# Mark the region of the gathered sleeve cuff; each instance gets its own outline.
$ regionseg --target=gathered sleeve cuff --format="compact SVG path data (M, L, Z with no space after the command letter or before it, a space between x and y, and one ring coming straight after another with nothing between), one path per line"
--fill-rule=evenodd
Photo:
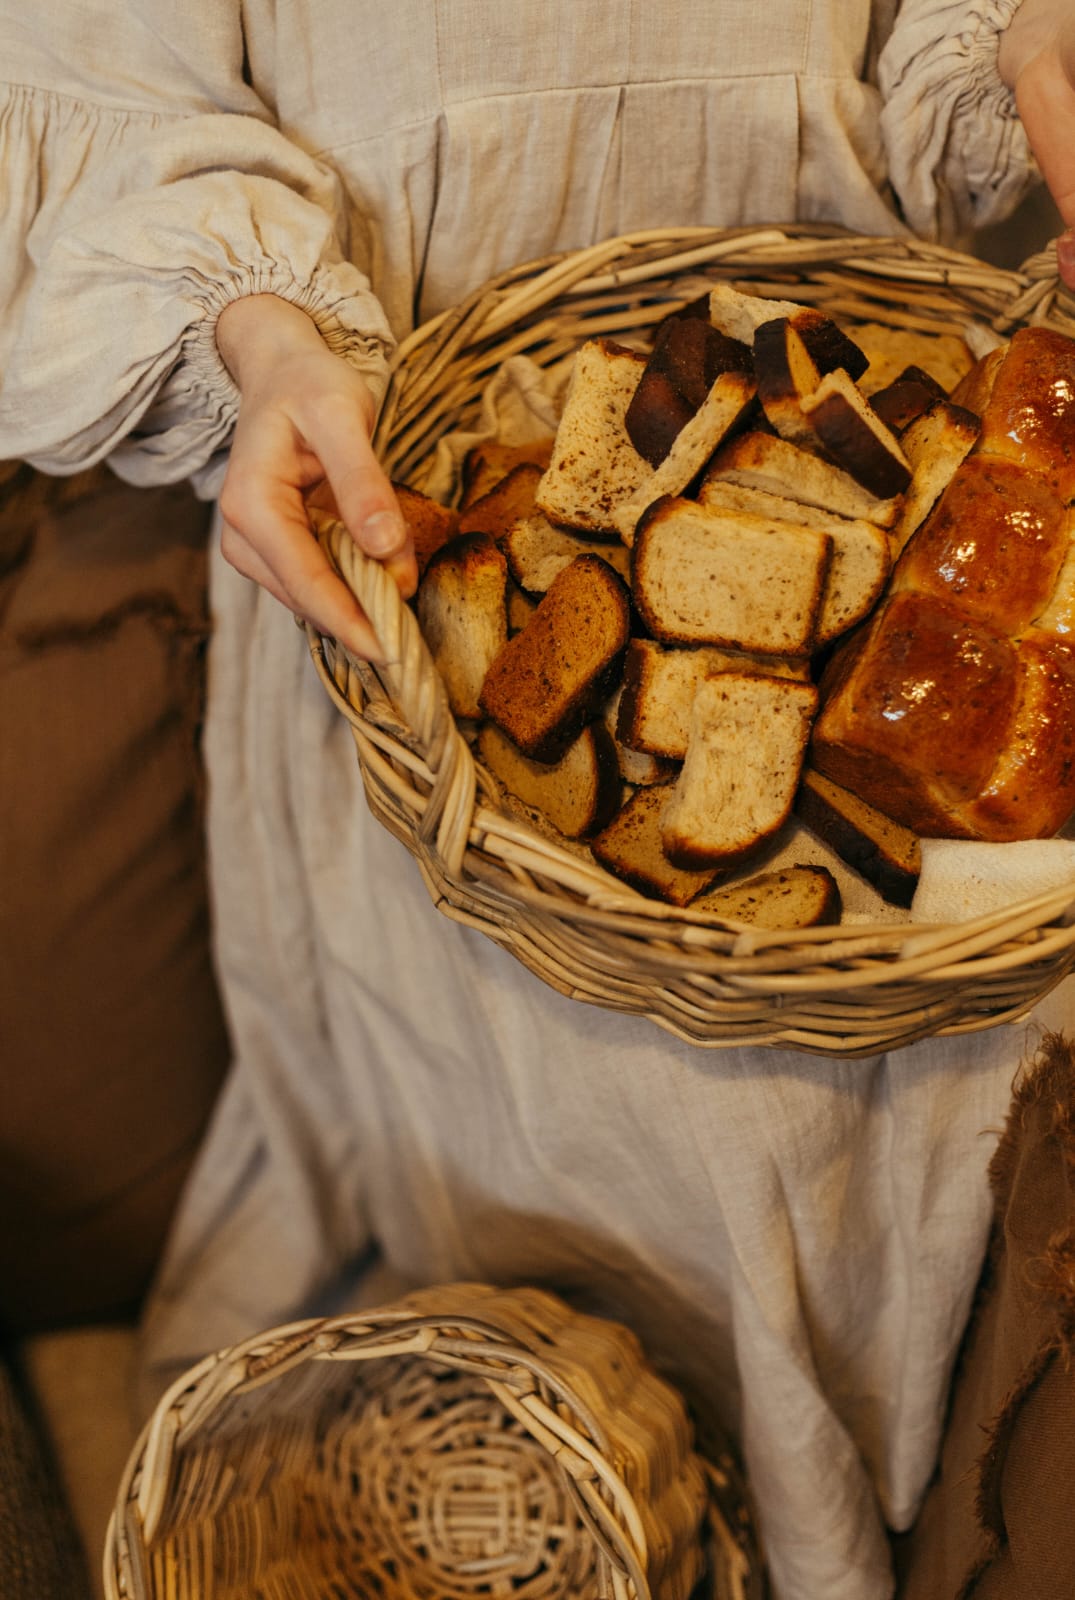
M999 40L1021 0L905 0L879 62L879 81L884 102L882 125L892 183L909 226L925 238L949 241L1008 216L1039 175L1011 93L998 75Z
M0 254L0 459L21 458L48 472L70 473L107 457L121 476L143 485L191 478L203 494L216 493L238 406L238 392L216 349L216 321L224 305L241 296L272 291L308 312L330 347L362 373L380 400L393 338L366 276L346 258L347 218L337 177L257 117L222 113L161 116L93 107L39 90L12 88L0 111L0 160L11 184L15 227L5 227Z

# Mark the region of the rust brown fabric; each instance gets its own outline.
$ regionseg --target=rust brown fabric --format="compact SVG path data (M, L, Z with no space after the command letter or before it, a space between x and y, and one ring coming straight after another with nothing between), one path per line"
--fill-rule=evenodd
M956 1376L939 1472L916 1525L901 1551L902 1600L1069 1600L1075 1592L1075 1057L1071 1041L1051 1034L1018 1083L1008 1123L989 1170L997 1212L993 1245Z
M186 488L133 490L103 470L60 481L9 466L0 468L0 1326L14 1332L116 1315L135 1308L153 1270L173 1208L227 1064L227 1041L209 954L198 735L204 685L207 511Z

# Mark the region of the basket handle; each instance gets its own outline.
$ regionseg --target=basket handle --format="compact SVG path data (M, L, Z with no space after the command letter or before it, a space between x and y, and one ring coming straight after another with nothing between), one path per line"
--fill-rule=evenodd
M433 779L429 799L418 824L419 838L434 848L453 874L460 876L473 815L477 783L474 759L456 724L445 687L413 613L383 565L360 550L341 521L320 511L311 510L311 525L334 570L347 585L366 613L385 660L375 668L363 663L380 681L393 707L414 738ZM315 645L322 637L308 625L307 632L317 669L333 700L355 728L364 725L360 712L345 698Z

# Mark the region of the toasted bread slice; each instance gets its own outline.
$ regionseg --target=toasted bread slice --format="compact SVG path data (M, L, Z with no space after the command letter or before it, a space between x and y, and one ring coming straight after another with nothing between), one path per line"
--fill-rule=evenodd
M591 849L594 856L606 869L644 895L681 907L687 905L712 884L716 874L713 870L684 870L676 867L667 859L662 846L660 820L671 787L666 784L638 789L607 826L591 839Z
M897 519L902 503L899 497L880 498L862 486L850 474L772 434L751 431L728 441L717 453L702 483L712 477L778 495L851 519L861 518L888 529Z
M534 463L523 462L515 466L486 493L459 512L459 529L460 533L479 532L487 533L499 541L515 521L534 513L536 489L542 478L542 469Z
M827 644L868 615L880 598L892 566L890 537L874 524L861 519L847 519L797 502L710 476L699 489L699 500L702 504L749 512L817 528L832 535L833 550L818 617L816 647Z
M802 413L831 459L873 495L882 498L898 496L908 487L912 471L896 437L873 411L867 398L845 371L837 370L824 376L815 391L801 400Z
M912 469L911 483L905 496L903 508L892 533L893 553L899 554L926 519L977 440L980 432L980 420L975 414L946 400L934 403L908 426L901 437L901 444Z
M618 678L630 631L630 597L625 583L607 563L594 555L580 555L556 577L525 627L505 644L486 673L479 708L533 761L558 761L588 721L596 717Z
M533 464L544 470L552 457L553 436L547 435L519 444L507 444L496 439L484 440L471 447L464 458L461 474L462 486L459 502L460 509L466 508L493 489L515 467L521 464Z
M633 786L645 786L668 781L675 775L676 766L673 761L634 747L622 741L618 736L619 712L623 694L622 682L607 702L603 712L603 720L615 743L621 776L625 782Z
M855 342L830 318L818 309L793 302L745 294L725 284L718 284L710 291L709 314L713 326L730 336L752 346L759 326L776 319L785 319L793 323L818 371L822 374L842 367L855 379L866 370L867 358Z
M842 906L839 887L832 873L824 866L797 864L753 876L743 881L709 890L691 903L691 909L707 912L723 920L771 930L792 929L835 924L840 921Z
M507 642L507 595L508 575L506 559L488 534L457 535L432 555L417 590L416 607L420 628L447 689L449 701L454 715L472 719L480 714L479 697L487 670Z
M832 537L814 529L671 497L652 506L639 525L632 567L632 594L650 634L663 642L677 644L715 644L763 654L790 656L810 654L816 638L816 626L832 550Z
M558 574L580 554L589 553L606 560L627 583L630 576L630 552L623 544L588 541L552 523L543 513L535 511L532 515L520 518L512 524L500 542L513 577L520 587L531 594L543 594Z
M632 639L626 655L616 731L618 739L630 747L673 761L682 761L686 753L693 699L703 680L720 672L748 672L810 681L809 662L802 658L765 657L704 646L689 648L666 647L650 639Z
M921 868L921 845L917 835L809 766L803 770L796 802L796 812L807 827L853 870L869 882L887 903L909 908L913 898Z
M875 413L892 432L899 436L918 417L939 401L949 399L942 386L921 367L911 365L906 367L883 388L871 394L870 403Z
M817 702L816 687L793 680L723 673L704 681L694 698L686 758L661 818L661 834L665 853L676 866L698 870L732 866L754 854L776 834L790 816Z
M506 790L525 805L538 810L550 824L567 838L582 838L606 825L622 802L622 786L615 744L602 720L588 724L555 764L542 764L526 758L495 724L485 722L479 731L477 748L480 760Z
M587 532L615 536L614 511L649 478L652 468L633 446L625 428L625 414L645 366L646 357L604 338L586 341L577 352L551 459L537 489L536 506L552 521Z
M393 481L392 486L401 512L413 539L419 575L424 572L433 554L458 533L458 514L428 496L400 482Z
M753 376L731 369L717 378L703 403L678 434L668 455L640 486L614 509L614 523L626 545L633 545L637 525L644 512L661 497L681 495L703 470L722 440L732 432L753 401L755 390Z
M718 376L733 369L748 377L753 373L751 352L747 346L720 333L705 318L676 316L667 319L658 327L654 344L626 413L625 425L633 445L654 469L664 461L683 428L702 406Z
M818 698L816 686L788 679L724 673L705 680L694 697L686 759L660 820L664 851L675 865L698 870L732 865L752 855L778 832L791 814Z
M754 342L754 358L758 398L768 421L778 435L806 449L817 448L817 436L813 425L804 415L802 401L817 390L822 377L791 317L781 317L762 324L756 330Z

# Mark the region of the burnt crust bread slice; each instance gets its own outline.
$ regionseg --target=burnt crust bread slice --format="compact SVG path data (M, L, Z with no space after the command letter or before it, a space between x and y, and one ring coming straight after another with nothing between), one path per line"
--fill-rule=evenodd
M654 469L667 457L682 429L700 409L717 378L726 371L738 371L749 378L753 371L751 353L746 345L719 332L709 322L698 317L674 317L661 324L625 416L626 431L636 449Z
M896 437L874 412L867 398L845 371L837 370L824 376L815 391L801 400L802 413L830 458L878 499L899 496L910 483L911 469Z
M507 641L488 669L480 696L480 708L531 760L553 762L560 758L588 721L596 718L616 682L630 633L630 594L625 584L609 564L595 555L582 554L554 579L522 631Z
M911 905L921 870L921 850L919 836L808 765L803 771L794 809L804 824L855 872L868 881L886 902L906 908Z
M705 474L702 491L710 478L720 479L788 498L852 519L860 518L890 528L898 518L902 503L900 496L879 497L844 470L774 434L754 431L737 435L721 446Z

